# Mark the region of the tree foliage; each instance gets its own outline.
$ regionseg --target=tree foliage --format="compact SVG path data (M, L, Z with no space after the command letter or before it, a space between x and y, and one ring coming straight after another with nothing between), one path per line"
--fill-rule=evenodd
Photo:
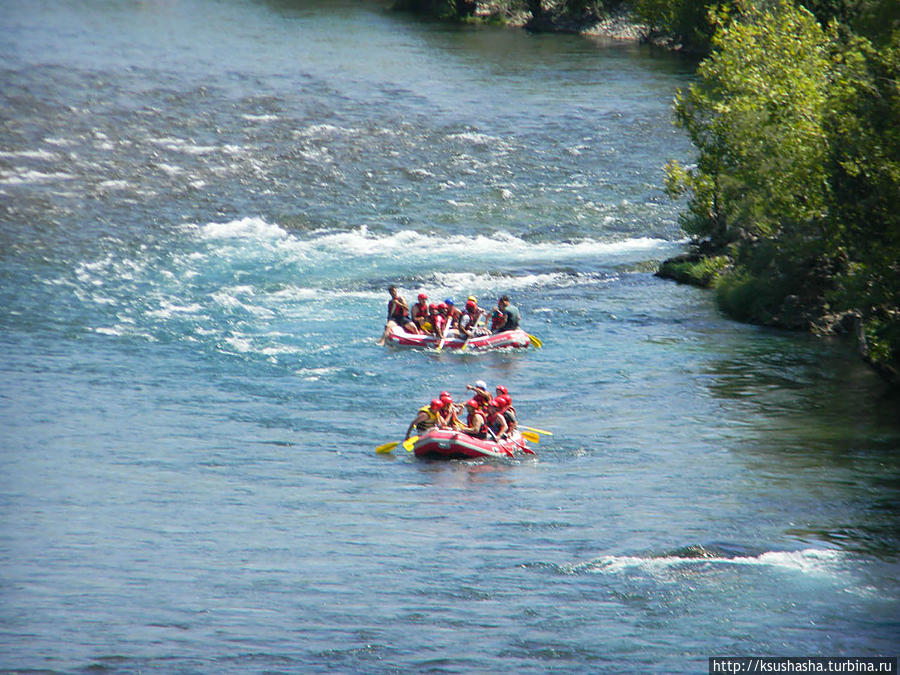
M811 238L821 236L825 197L824 157L826 148L822 120L826 95L822 73L828 68L825 34L812 16L785 1L766 11L750 8L735 22L722 13L713 17L720 29L713 40L714 52L698 68L698 81L675 98L676 122L685 128L699 152L696 168L685 169L672 162L667 176L670 193L686 188L693 193L684 227L692 235L711 238L718 247L741 239L780 236Z
M848 0L837 11L822 0L814 9L831 20L825 29L812 12L787 0L759 0L759 4L710 11L710 22L716 26L710 55L700 64L696 83L675 98L675 121L685 129L698 150L696 165L687 168L673 162L667 168L667 190L672 194L689 192L688 208L682 218L684 230L716 251L727 251L733 261L730 270L719 276L718 296L722 307L742 319L799 327L836 311L853 312L860 317L868 355L883 365L900 360L900 30L891 22L864 38L838 19L848 16ZM879 13L880 3L858 0L854 20L864 24Z

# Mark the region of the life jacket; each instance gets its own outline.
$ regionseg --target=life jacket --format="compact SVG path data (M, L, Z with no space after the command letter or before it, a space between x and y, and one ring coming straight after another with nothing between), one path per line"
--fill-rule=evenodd
M500 412L496 412L488 415L486 422L493 432L495 436L499 437L501 428L499 421L503 414Z
M427 419L417 423L415 428L420 432L438 425L438 415L436 411L432 410L430 404L420 407L419 412L423 412L427 413L428 417Z
M414 320L421 319L427 319L429 315L428 312L428 307L427 303L424 304L418 303L412 307L411 311L411 315Z
M448 310L448 315L453 325L458 325L459 320L463 313L461 310L455 307L453 307Z
M491 316L491 331L494 332L498 328L505 323L505 314L498 309L495 309Z
M475 391L474 397L482 406L486 406L491 399L490 394L486 394L479 391Z
M507 424L510 429L517 423L517 414L515 409L512 405L508 405L502 412L502 413L506 420Z
M458 323L459 326L473 331L477 326L480 311L477 308L474 313L469 311L461 314ZM469 319L465 322L463 320L465 319Z
M446 326L447 319L448 318L438 313L431 316L431 321L433 325L433 329L436 335L443 336L444 330Z
M388 304L388 319L392 320L401 325L405 324L405 318L407 315L407 309L392 298Z
M467 419L466 426L471 429L474 425L475 416L482 416L483 422L479 432L470 434L473 438L485 439L487 435L486 427L487 423L484 412L480 410L474 410L468 414Z

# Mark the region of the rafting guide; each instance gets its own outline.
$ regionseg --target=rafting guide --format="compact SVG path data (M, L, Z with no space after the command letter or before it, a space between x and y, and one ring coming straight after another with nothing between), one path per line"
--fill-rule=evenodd
M418 294L416 303L410 308L395 286L391 286L386 325L377 345L413 346L435 348L438 352L446 348L455 350L542 347L542 341L520 329L521 315L506 293L500 297L491 313L479 306L477 297L469 295L463 309L459 309L451 296L441 302L429 303L428 295L422 291ZM486 325L489 316L490 326Z

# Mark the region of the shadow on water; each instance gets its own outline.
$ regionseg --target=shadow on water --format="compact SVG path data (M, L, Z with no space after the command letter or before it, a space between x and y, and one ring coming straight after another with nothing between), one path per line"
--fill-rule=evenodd
M763 332L764 339L779 342L778 350L760 341L748 342L748 349L734 356L709 363L707 391L722 402L726 423L736 427L730 449L744 461L753 480L766 483L758 488L783 501L788 535L804 543L823 542L853 552L872 555L885 560L897 560L900 553L900 428L897 412L900 400L875 373L859 360L845 340L798 339L797 335Z

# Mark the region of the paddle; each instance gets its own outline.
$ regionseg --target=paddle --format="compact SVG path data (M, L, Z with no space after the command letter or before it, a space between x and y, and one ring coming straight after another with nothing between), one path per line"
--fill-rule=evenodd
M500 441L496 434L485 420L484 426L487 431L494 440L499 446ZM509 450L509 449L505 447L501 449L510 457L513 457L514 455L513 451Z
M483 310L479 309L478 312L478 317L473 328L472 336L475 332L480 325L483 325ZM468 342L471 336L467 333L460 350L463 351L467 348Z
M442 337L440 342L437 348L437 351L440 352L444 345L446 339L449 333L452 321L450 316L448 314L446 326Z
M376 453L381 454L389 454L395 447L402 442L397 441L393 441L376 447ZM410 453L413 449L414 443L420 436L413 436L403 441L402 444L404 448Z
M536 444L540 443L540 437L538 434L528 431L520 431L523 438Z
M552 432L524 425L519 424L519 429L526 429L539 434L549 435L552 436L553 434Z
M535 336L528 334L528 337L531 344L536 348L540 348L543 344L541 340Z
M387 454L391 452L400 442L398 441L394 441L376 447L376 453L381 454Z

